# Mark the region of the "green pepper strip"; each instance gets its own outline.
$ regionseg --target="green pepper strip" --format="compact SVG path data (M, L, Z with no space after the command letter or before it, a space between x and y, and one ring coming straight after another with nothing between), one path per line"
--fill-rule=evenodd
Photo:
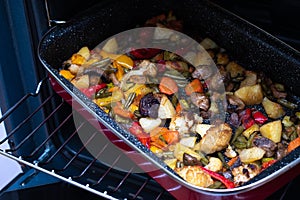
M199 166L201 170L202 170L209 175L218 180L222 182L226 187L226 188L230 189L231 188L235 188L235 186L233 182L227 179L223 176L217 173L207 169L201 166Z

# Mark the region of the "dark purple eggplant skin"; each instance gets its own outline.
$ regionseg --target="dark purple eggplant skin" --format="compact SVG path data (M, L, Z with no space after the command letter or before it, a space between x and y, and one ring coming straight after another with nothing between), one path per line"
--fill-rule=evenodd
M158 100L152 93L150 93L146 95L140 100L139 107L139 111L142 116L145 117L157 118L158 114L158 110L160 102Z

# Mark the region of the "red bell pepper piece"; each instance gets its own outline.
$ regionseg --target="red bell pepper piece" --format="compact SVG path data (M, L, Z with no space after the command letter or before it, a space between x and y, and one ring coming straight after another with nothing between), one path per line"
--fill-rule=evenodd
M239 114L241 121L245 129L247 129L252 126L255 122L256 121L252 118L251 114L252 116L252 112L250 108L248 108L246 109Z
M253 113L252 111L252 115L255 121L256 122L260 124L261 124L265 123L268 119L267 116L265 116L262 112L258 111L254 111Z
M130 133L131 133L137 137L140 142L148 148L150 148L150 138L148 134L144 132L144 131L141 126L140 126L138 122L134 121L129 129Z
M85 94L88 98L90 98L101 89L105 88L106 87L108 86L104 83L100 83L102 84L95 85L88 88L81 89L81 92Z
M243 125L245 129L247 129L251 127L251 126L255 124L255 120L254 119L250 117L251 118L249 118L242 120Z
M226 187L226 188L230 189L228 188L235 188L235 186L233 182L221 175L215 172L205 168L206 167L199 166L201 169L202 170L209 175L214 178L222 182Z
M130 50L130 54L136 58L137 59L149 59L153 57L158 54L161 50L160 49L150 48L144 48L142 49L133 49L131 52Z
M278 160L273 159L266 162L263 162L262 165L262 170L266 169L267 168L276 162Z

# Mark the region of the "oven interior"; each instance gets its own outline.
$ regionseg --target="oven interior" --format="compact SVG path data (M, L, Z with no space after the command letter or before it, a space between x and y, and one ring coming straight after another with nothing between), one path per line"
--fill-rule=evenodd
M52 89L46 75L38 60L36 50L40 39L47 30L56 24L69 20L74 16L99 2L94 0L84 2L75 0L49 0L41 1L35 0L23 1L19 0L15 1L4 0L0 3L2 27L11 27L3 33L2 40L6 48L0 48L1 54L6 56L1 60L0 73L0 88L3 93L0 98L1 107L3 115L2 119L6 125L7 135L0 143L8 142L11 148L0 151L19 162L24 172L0 192L0 199L28 199L33 196L38 196L42 199L76 199L84 195L86 199L96 199L105 198L114 199L174 199L171 195L145 173L130 173L139 168L133 162L129 162L121 151L113 155L110 160L111 164L107 166L106 161L100 163L101 157L107 157L112 151L106 143L106 138L77 113L73 111L70 105L64 101ZM268 31L286 42L295 48L300 49L299 25L282 23L282 13L276 14L281 2L277 1L232 1L214 1L218 4ZM288 199L295 194L300 178L296 178L267 199ZM100 140L104 143L99 145L97 157L92 157L85 147L89 144ZM113 168L122 162L128 162L128 168L125 172ZM82 143L77 133L81 129L86 130L87 139ZM295 17L296 13L287 13L286 17ZM74 125L74 116L80 124ZM24 16L20 19L20 15Z

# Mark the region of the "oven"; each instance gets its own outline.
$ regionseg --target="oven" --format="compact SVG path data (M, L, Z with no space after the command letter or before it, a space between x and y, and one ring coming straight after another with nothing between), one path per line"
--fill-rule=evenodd
M0 4L1 43L0 54L0 89L1 93L0 102L2 117L0 122L5 125L6 135L0 140L0 155L16 161L23 171L0 191L0 200L17 199L93 199L175 199L175 197L135 164L126 157L123 152L109 147L107 139L98 132L110 132L105 129L98 130L79 114L73 111L69 104L53 91L46 72L39 60L37 52L39 42L47 31L58 24L64 23L85 10L102 2L95 0L84 1L70 0L14 0L16 1L2 0ZM300 49L300 30L299 23L293 23L299 14L300 3L295 0L283 1L219 1L214 2L269 32L296 49ZM297 193L300 177L298 176L272 194L268 194L267 199L289 199ZM95 144L97 153L93 155L85 148L96 140L103 143ZM83 142L77 133L84 129L86 137ZM119 163L126 163L127 170L118 169ZM77 124L73 125L75 117ZM5 148L3 144L8 144Z

